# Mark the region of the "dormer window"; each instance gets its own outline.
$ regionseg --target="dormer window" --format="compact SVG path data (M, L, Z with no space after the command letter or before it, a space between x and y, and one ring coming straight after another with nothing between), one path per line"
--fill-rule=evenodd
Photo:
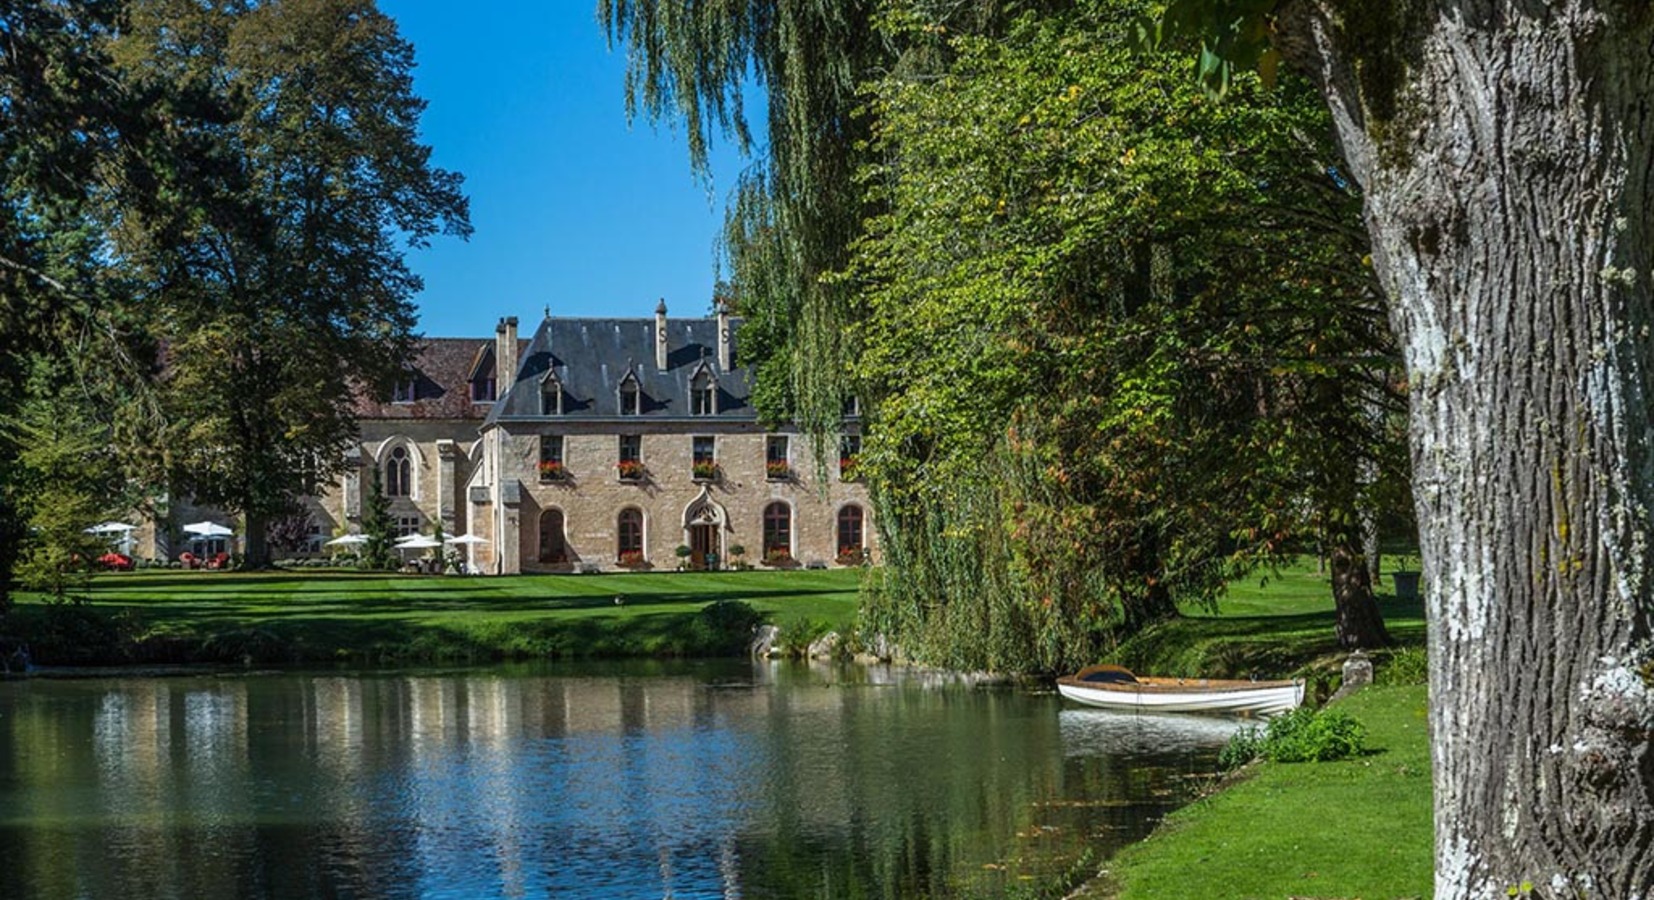
M712 415L716 413L716 383L709 372L704 368L691 379L690 391L691 415Z
M416 381L412 376L397 380L393 387L392 400L395 403L413 403L416 398Z
M481 403L494 402L496 398L496 379L491 376L471 380L471 402Z
M856 396L852 395L844 399L842 410L843 417L856 417L860 415L859 399Z
M639 415L641 411L641 391L634 375L628 374L621 384L619 390L619 411L621 415Z
M563 414L564 408L564 394L560 382L553 376L549 376L541 383L541 414L550 416Z

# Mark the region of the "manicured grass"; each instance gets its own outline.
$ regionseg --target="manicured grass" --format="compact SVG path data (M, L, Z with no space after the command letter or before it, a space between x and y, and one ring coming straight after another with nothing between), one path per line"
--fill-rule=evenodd
M88 605L72 612L50 608L25 596L8 626L30 637L37 662L44 663L243 661L272 662L412 662L582 656L693 655L720 651L720 636L709 633L701 611L716 601L740 601L786 629L844 628L854 621L861 569L463 578L313 571L264 573L155 571L102 575L93 580Z
M1344 654L1336 643L1336 620L1329 576L1315 572L1314 560L1304 560L1293 566L1232 585L1216 611L1192 608L1183 610L1183 618L1151 628L1121 645L1114 660L1142 673L1181 677L1314 676L1334 673ZM1421 600L1399 600L1383 591L1389 587L1387 578L1377 597L1388 632L1398 648L1424 646L1425 623Z
M1079 897L1127 900L1222 898L1413 898L1430 896L1432 875L1431 781L1424 686L1375 686L1338 704L1368 727L1370 756L1328 763L1257 764L1245 779L1172 815L1149 840L1123 850Z

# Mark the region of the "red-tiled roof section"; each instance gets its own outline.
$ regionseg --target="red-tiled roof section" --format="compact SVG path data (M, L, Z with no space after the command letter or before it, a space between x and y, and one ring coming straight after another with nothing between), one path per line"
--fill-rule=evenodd
M356 402L356 416L362 419L472 419L483 420L493 404L472 402L469 378L479 362L485 362L484 371L493 369L494 340L475 338L426 338L416 353L412 368L414 375L414 394L411 402L380 402L370 396L359 395ZM518 359L529 341L519 340ZM500 377L496 380L502 389L508 382L508 378Z

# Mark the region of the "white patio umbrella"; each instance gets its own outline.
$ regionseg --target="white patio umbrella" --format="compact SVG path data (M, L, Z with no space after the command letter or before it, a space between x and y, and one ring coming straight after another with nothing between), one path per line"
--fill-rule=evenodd
M227 537L234 534L233 529L210 521L205 521L183 525L182 531L205 538L222 537Z
M85 529L85 533L94 534L113 534L133 531L136 526L121 522L109 521Z
M475 535L470 534L466 534L445 538L444 542L450 544L460 544L465 545L490 543L490 541Z
M133 539L132 533L137 527L128 523L113 521L107 521L85 529L85 533L103 536L113 537L120 553L127 554L132 553Z
M326 541L325 545L355 545L364 544L370 540L367 536L359 534L348 534Z
M399 549L428 549L440 547L442 543L429 536L421 534L412 534L397 540L395 546Z

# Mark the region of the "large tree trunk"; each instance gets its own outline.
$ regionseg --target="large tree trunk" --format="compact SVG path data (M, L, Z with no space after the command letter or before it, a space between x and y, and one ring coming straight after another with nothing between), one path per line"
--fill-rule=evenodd
M1386 0L1298 0L1282 10L1283 47L1318 76L1329 101L1355 178L1363 185L1376 269L1392 299L1410 379L1412 452L1429 621L1437 898L1496 897L1529 881L1546 897L1647 898L1654 893L1654 710L1650 684L1654 479L1649 402L1654 399L1650 296L1654 242L1650 146L1654 120L1654 16L1646 0Z

